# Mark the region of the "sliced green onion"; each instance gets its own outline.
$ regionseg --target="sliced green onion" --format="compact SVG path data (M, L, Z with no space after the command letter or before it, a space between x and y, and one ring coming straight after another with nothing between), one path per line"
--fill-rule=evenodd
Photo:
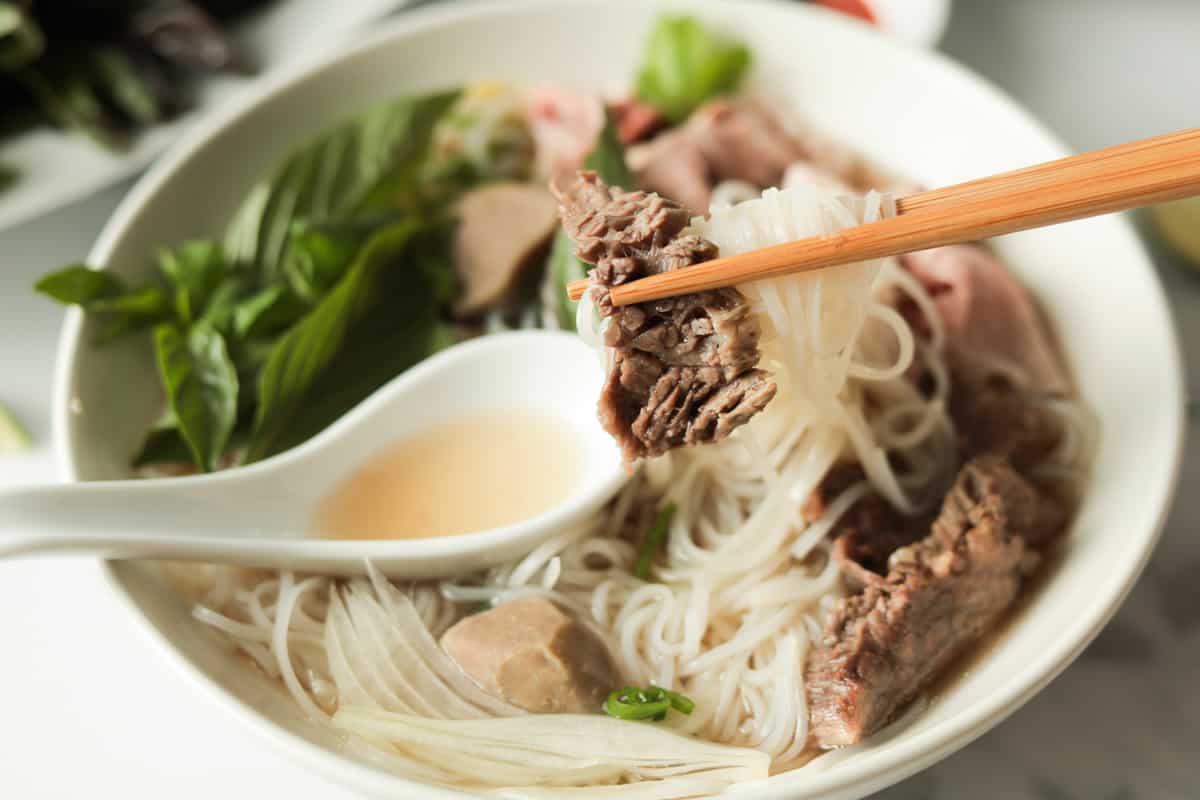
M677 510L677 504L670 501L659 513L654 523L643 541L638 558L633 569L633 575L643 580L648 579L651 566L657 553L661 550L668 532L670 523Z
M673 709L684 714L691 714L696 704L686 696L655 686L643 688L628 686L611 692L604 702L603 709L608 715L616 718L635 721L646 720L660 721L666 718L668 710Z

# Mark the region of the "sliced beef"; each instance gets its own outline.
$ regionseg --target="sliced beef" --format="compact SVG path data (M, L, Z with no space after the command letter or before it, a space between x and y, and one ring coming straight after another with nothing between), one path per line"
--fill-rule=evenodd
M628 160L637 173L642 186L676 200L696 214L707 214L713 187L723 180L737 180L762 189L787 183L784 176L790 171L791 185L804 182L850 186L858 190L874 189L900 191L912 190L912 185L874 168L840 143L812 131L789 131L770 110L753 100L717 98L697 109L683 125L661 133L649 142L629 149Z
M642 185L679 202L696 214L707 214L712 187L722 180L740 180L761 188L779 185L787 166L805 157L804 151L770 113L757 104L721 98L711 101L695 111L684 125L661 134L643 147L630 151L629 157Z
M713 174L720 180L728 179L741 180L761 187L778 186L787 167L807 155L804 149L785 129L777 118L760 104L721 98L706 103L689 118L687 125L692 130Z
M1019 470L1026 470L1045 458L1058 443L1062 427L1043 401L1047 398L1067 396L1072 390L1070 377L1049 328L1031 295L988 250L978 245L958 245L917 252L902 257L901 261L933 296L947 333L947 359L953 376L949 410L959 436L960 453L966 458L986 453L1007 456ZM909 314L917 329L923 331L923 318ZM913 308L901 306L902 313Z
M667 121L656 106L631 98L611 104L608 111L615 117L619 140L627 146L645 140L666 126Z
M469 677L487 692L534 713L598 713L604 699L619 683L617 671L604 644L580 624L544 598L521 598L462 619L443 634L440 644Z
M898 550L923 538L930 531L931 515L907 517L898 512L880 496L872 494L859 501L840 519L833 532L835 539L833 553L848 589L858 591L877 582L888 573L890 556Z
M563 181L569 182L594 147L605 121L604 105L598 95L552 84L544 84L535 87L528 93L523 111L523 117L536 147L537 173L553 183Z
M843 558L858 565L852 575L863 588L838 602L826 626L823 640L807 660L806 675L814 740L824 748L856 743L886 725L926 684L993 625L1018 595L1023 575L1037 558L1034 547L1055 533L1065 520L1061 507L1041 494L1000 457L984 456L966 463L927 534L917 542L899 547L886 558L886 570L879 570L879 549L886 547L886 533L877 540L878 548L862 555L849 544L843 547Z
M900 261L932 295L946 327L948 356L955 371L969 385L1006 384L1024 393L1066 397L1072 390L1070 378L1048 325L1030 293L987 249L978 245L954 245L907 254Z
M1023 539L1027 545L1038 548L1044 545L1062 531L1067 520L1067 510L1057 498L1043 491L1024 477L1003 457L991 454L974 458L966 463L933 525L933 531L943 535L970 523L970 498L976 497L1004 512L1009 530Z
M653 193L629 192L605 185L594 173L584 172L570 189L558 193L563 226L575 244L578 257L596 267L591 271L593 300L608 321L604 343L612 349L611 367L599 402L599 417L629 459L659 455L675 447L721 440L762 410L774 396L777 386L758 368L760 330L742 295L734 289L721 289L623 307L613 307L607 289L644 276L686 267L717 257L717 247L701 237L683 234L689 216L681 206Z
M966 458L987 453L1008 457L1017 469L1024 470L1042 461L1060 441L1062 425L1045 406L1037 404L1034 398L1004 381L996 380L981 382L954 370L949 412L958 435L960 453Z
M851 591L859 590L887 572L887 559L896 549L920 539L928 532L932 516L907 517L897 511L878 494L870 493L857 501L838 518L829 536L834 540L833 557L837 560L845 582ZM802 505L801 513L806 522L813 522L826 513L830 504L843 492L866 478L860 464L844 462L836 464Z
M864 471L859 464L851 462L838 462L828 472L817 487L802 504L801 511L802 517L806 523L810 523L823 516L829 505L845 490L866 479Z
M496 182L482 186L466 193L456 206L459 220L454 243L455 266L462 289L454 304L455 316L473 317L505 300L531 268L538 263L557 226L557 207L554 197L541 185L516 182Z

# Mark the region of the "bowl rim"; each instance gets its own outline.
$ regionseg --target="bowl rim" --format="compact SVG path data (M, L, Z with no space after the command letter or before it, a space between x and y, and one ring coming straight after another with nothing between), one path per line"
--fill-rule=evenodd
M1151 523L1141 534L1136 557L1115 568L1094 598L1071 622L1053 646L1043 649L1024 671L998 684L986 700L940 725L906 738L875 770L843 769L832 775L805 776L827 797L859 797L908 777L960 749L1016 711L1074 661L1123 603L1145 566L1162 533L1182 468L1185 430L1185 401L1182 352L1164 288L1156 275L1151 258L1127 218L1114 218L1110 224L1123 230L1143 259L1137 269L1148 270L1155 313L1166 318L1164 349L1169 361L1160 390L1167 417L1163 422L1173 445L1147 505L1154 510ZM618 8L623 4L636 5L638 0L573 0L565 5L561 0L463 0L459 3L412 9L380 25L376 31L354 44L300 60L265 78L224 107L208 115L177 141L125 196L101 232L86 261L103 265L139 210L213 136L256 109L264 101L373 48L476 17L539 10L553 13L570 4ZM477 795L400 778L328 750L272 721L223 687L191 661L148 618L125 585L119 562L102 562L106 580L164 657L187 681L227 708L241 723L293 761L342 783L373 794L394 793L401 786L430 797L463 798ZM71 412L71 382L84 314L72 307L63 322L56 357L52 411L55 459L64 480L80 480L67 431ZM973 85L989 104L1002 109L1061 156L1070 150L1028 111L990 81L939 52L925 51L869 33L874 39L872 47L905 52L903 56L934 62L937 68ZM739 0L743 5L824 17L827 23L856 28L864 36L866 26L825 9L778 0ZM755 796L785 798L792 792L783 774L755 786ZM724 0L691 0L673 5L701 12L728 3Z

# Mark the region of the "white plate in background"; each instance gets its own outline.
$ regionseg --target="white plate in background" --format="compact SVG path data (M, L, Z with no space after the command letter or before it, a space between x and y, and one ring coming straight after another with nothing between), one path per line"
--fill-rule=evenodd
M78 133L43 126L17 136L0 139L0 163L16 169L18 175L14 183L0 193L0 230L82 198L142 169L204 114L254 83L256 79L214 75L201 81L195 107L172 121L150 127L137 136L129 148L119 152L106 150ZM279 0L235 27L233 38L251 56L261 75L286 63L340 43L351 32L405 4L408 0Z

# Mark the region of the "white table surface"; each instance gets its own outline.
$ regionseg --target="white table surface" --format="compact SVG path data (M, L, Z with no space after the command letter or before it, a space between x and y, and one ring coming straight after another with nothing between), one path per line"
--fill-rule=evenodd
M151 648L137 623L109 592L95 562L83 559L0 562L0 798L197 798L230 797L349 798L353 795L286 762L185 686ZM1196 797L1200 784L1200 542L1195 535L1200 517L1200 451L1193 447L1183 473L1182 491L1156 557L1123 610L1078 662L1013 718L945 762L877 796L877 800L934 800L959 798L1053 800L1155 800ZM1015 94L1076 148L1089 148L1194 125L1200 96L1200 4L1192 0L959 0L945 48ZM53 481L48 409L59 309L28 291L38 274L83 257L129 183L0 235L0 402L15 410L36 438L31 452L0 458L0 484ZM1174 303L1191 375L1200 367L1200 278L1160 255L1159 264ZM1193 422L1188 439L1200 440L1200 429Z

